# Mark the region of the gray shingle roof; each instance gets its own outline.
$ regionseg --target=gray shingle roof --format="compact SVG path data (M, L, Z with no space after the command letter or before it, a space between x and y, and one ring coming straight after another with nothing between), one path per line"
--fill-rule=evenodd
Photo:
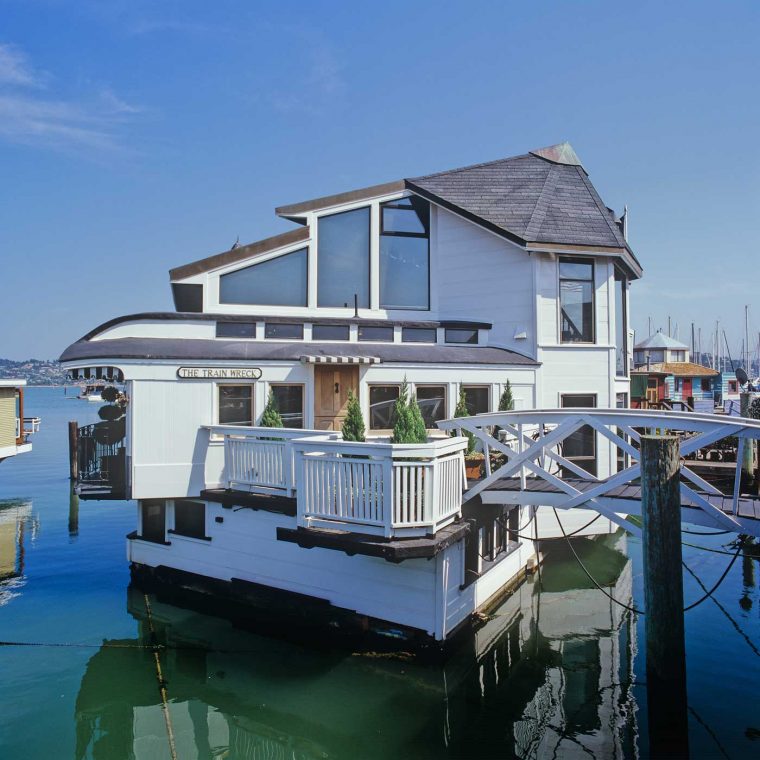
M626 243L611 211L605 206L569 144L561 144L537 152L410 179L406 181L410 188L444 201L501 229L520 241L625 248Z

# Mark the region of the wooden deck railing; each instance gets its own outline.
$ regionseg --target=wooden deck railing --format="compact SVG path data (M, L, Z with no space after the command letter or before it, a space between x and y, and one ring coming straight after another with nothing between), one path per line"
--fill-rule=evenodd
M454 520L461 513L462 495L465 485L463 456L468 442L463 438L449 438L423 444L355 443L340 441L321 441L305 438L293 443L296 461L298 524L304 527L333 528L378 534L388 537L431 534Z

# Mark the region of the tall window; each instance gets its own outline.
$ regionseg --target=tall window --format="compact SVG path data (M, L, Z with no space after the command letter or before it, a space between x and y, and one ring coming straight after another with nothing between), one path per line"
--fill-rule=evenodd
M219 385L219 392L218 415L219 424L242 425L253 425L253 384L246 385Z
M165 542L165 501L153 499L141 501L141 537L143 540L161 543Z
M358 307L369 308L370 252L370 209L367 207L322 217L318 221L318 307L340 307L354 305L354 296L358 296Z
M585 425L564 439L561 452L562 456L593 475L597 473L596 450L596 432L590 425ZM566 408L591 408L596 407L596 396L592 394L563 394L561 398L561 407ZM565 476L578 477L571 471L563 468Z
M303 385L297 385L279 384L270 386L274 399L283 422L284 427L291 428L304 428L303 407Z
M429 309L429 230L430 208L428 202L415 196L380 204L380 307L390 309Z
M622 271L615 267L615 314L616 336L616 374L619 376L628 376L627 318L627 311L626 307L627 293L627 283L626 278Z
M307 306L307 269L308 249L306 248L220 276L220 303L231 304L280 305L293 306Z
M559 261L560 315L561 343L594 343L594 309L593 290L594 268L593 263L585 259L563 258Z

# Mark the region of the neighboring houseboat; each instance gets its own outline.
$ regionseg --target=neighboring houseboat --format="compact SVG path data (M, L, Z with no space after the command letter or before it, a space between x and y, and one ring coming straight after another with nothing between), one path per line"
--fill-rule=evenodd
M98 403L103 403L102 392L106 382L102 380L94 383L88 383L81 387L80 393L77 396L78 399Z
M710 412L714 410L719 389L720 373L713 369L691 361L690 352L686 345L669 336L659 332L634 346L634 370L632 374L631 397L632 408L658 408Z
M519 529L530 522L529 509L462 504L464 439L442 436L435 423L453 415L461 391L470 413L494 411L508 382L517 408L628 406L631 343L627 288L642 271L624 236L625 224L604 205L570 145L562 144L515 157L279 207L277 214L300 225L291 231L170 270L176 313L153 312L112 319L69 347L60 358L74 376L123 380L125 392L100 414L106 424L80 430L80 441L91 441L88 472L79 463L82 496L116 495L138 500L137 526L127 545L135 579L205 588L218 596L249 601L284 601L303 623L303 600L313 600L336 625L348 616L387 635L447 639L536 560L536 547ZM392 411L405 379L420 405L431 439L425 444L391 445ZM593 434L580 430L563 455L602 476L616 465ZM339 439L350 392L358 398L367 428L368 442L352 444ZM288 430L256 427L271 394ZM119 483L102 474L118 460Z
M24 417L24 389L27 381L20 379L0 379L0 461L13 456L31 451L33 447L29 437L39 429L40 420L36 417Z

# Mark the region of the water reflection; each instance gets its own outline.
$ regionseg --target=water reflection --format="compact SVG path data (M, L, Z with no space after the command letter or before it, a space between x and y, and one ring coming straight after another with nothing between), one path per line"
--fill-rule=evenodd
M523 584L443 666L424 665L407 656L373 656L304 648L237 629L229 622L163 603L150 596L150 621L142 593L130 588L127 609L138 622L137 638L106 641L88 662L76 702L77 758L170 757L167 724L160 697L151 637L167 647L158 654L169 697L168 717L179 758L271 758L498 756L526 757L577 754L611 758L636 755L637 712L631 689L636 643L635 628L627 613L591 586L563 545L554 546L541 578ZM623 533L597 540L579 539L575 546L594 574L621 602L632 600L632 576Z
M25 556L28 542L36 539L39 528L38 519L32 515L32 502L28 500L0 500L0 606L7 604L19 594L25 582Z

